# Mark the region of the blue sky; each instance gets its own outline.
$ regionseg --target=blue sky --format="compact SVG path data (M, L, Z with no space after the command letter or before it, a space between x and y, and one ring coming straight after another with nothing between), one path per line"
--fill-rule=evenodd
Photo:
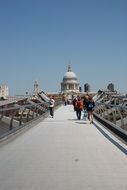
M127 0L0 0L0 84L8 84L10 95L21 94L25 94L26 89L29 93L33 91L33 85L35 80L38 80L41 89L45 91L60 91L60 85L64 74L70 61L73 71L75 72L82 87L84 83L91 83L91 91L96 91L107 87L108 83L114 83L116 90L123 93L127 93L127 13Z

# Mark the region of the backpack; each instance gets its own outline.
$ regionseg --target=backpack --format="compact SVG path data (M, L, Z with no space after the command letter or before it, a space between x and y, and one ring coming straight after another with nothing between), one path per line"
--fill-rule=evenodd
M93 108L93 103L89 103L88 108Z

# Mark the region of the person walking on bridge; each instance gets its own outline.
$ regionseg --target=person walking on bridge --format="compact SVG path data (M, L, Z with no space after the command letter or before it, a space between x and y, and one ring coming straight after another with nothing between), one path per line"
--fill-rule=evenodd
M83 108L83 102L79 96L76 102L76 111L77 119L80 120L81 119L81 115Z
M95 103L93 99L92 100L92 96L89 96L88 99L88 101L86 101L85 106L88 113L88 118L91 124L93 121L93 113L95 105Z
M53 97L50 97L49 106L50 114L53 119L54 116L54 111L55 99L54 101Z
M76 97L74 97L74 99L72 101L73 106L74 110L75 112L76 110L76 106L78 98Z

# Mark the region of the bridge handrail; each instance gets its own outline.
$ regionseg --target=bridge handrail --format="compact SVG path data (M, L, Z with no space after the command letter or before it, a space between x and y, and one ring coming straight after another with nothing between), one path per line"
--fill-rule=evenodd
M8 123L7 125L9 125L8 128L9 131L13 131L12 129L14 129L14 131L19 128L25 124L25 126L31 122L40 118L41 117L47 117L49 113L49 102L45 102L37 103L33 102L30 104L26 104L22 105L14 104L13 106L6 108L0 108L0 121L4 121L5 123L5 119L6 119ZM62 104L62 101L55 101L55 108L61 104ZM18 115L18 120L16 115L17 113L21 115ZM25 118L25 122L24 124L24 120ZM15 123L16 121L16 125L15 127ZM0 137L1 139L1 135L0 133ZM22 115L26 114L25 115L25 116ZM20 110L20 114L19 112ZM8 121L7 119L8 117ZM10 121L10 125L9 123ZM2 135L3 137L3 134Z
M14 110L23 108L27 108L36 107L41 105L49 107L48 106L49 104L45 102L43 103L37 103L33 104L35 103L31 104L20 105L16 105L6 108L0 108L0 112L5 111Z
M106 126L108 126L108 128L110 128L114 131L118 131L116 132L122 134L124 130L127 136L127 106L125 105L118 104L117 106L117 104L105 103L96 102L96 105L94 111L94 117L100 122Z
M113 123L107 120L96 113L94 113L94 118L106 127L112 131L120 137L125 141L127 142L127 131L126 131L120 127Z
M96 109L98 105L102 105L107 106L121 108L127 110L127 106L123 105L119 105L106 103L100 103L96 102L96 107L95 107Z

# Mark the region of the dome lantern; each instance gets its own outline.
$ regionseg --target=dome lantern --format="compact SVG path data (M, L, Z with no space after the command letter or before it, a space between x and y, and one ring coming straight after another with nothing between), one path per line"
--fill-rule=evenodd
M68 65L68 72L72 72L72 69L70 65Z

